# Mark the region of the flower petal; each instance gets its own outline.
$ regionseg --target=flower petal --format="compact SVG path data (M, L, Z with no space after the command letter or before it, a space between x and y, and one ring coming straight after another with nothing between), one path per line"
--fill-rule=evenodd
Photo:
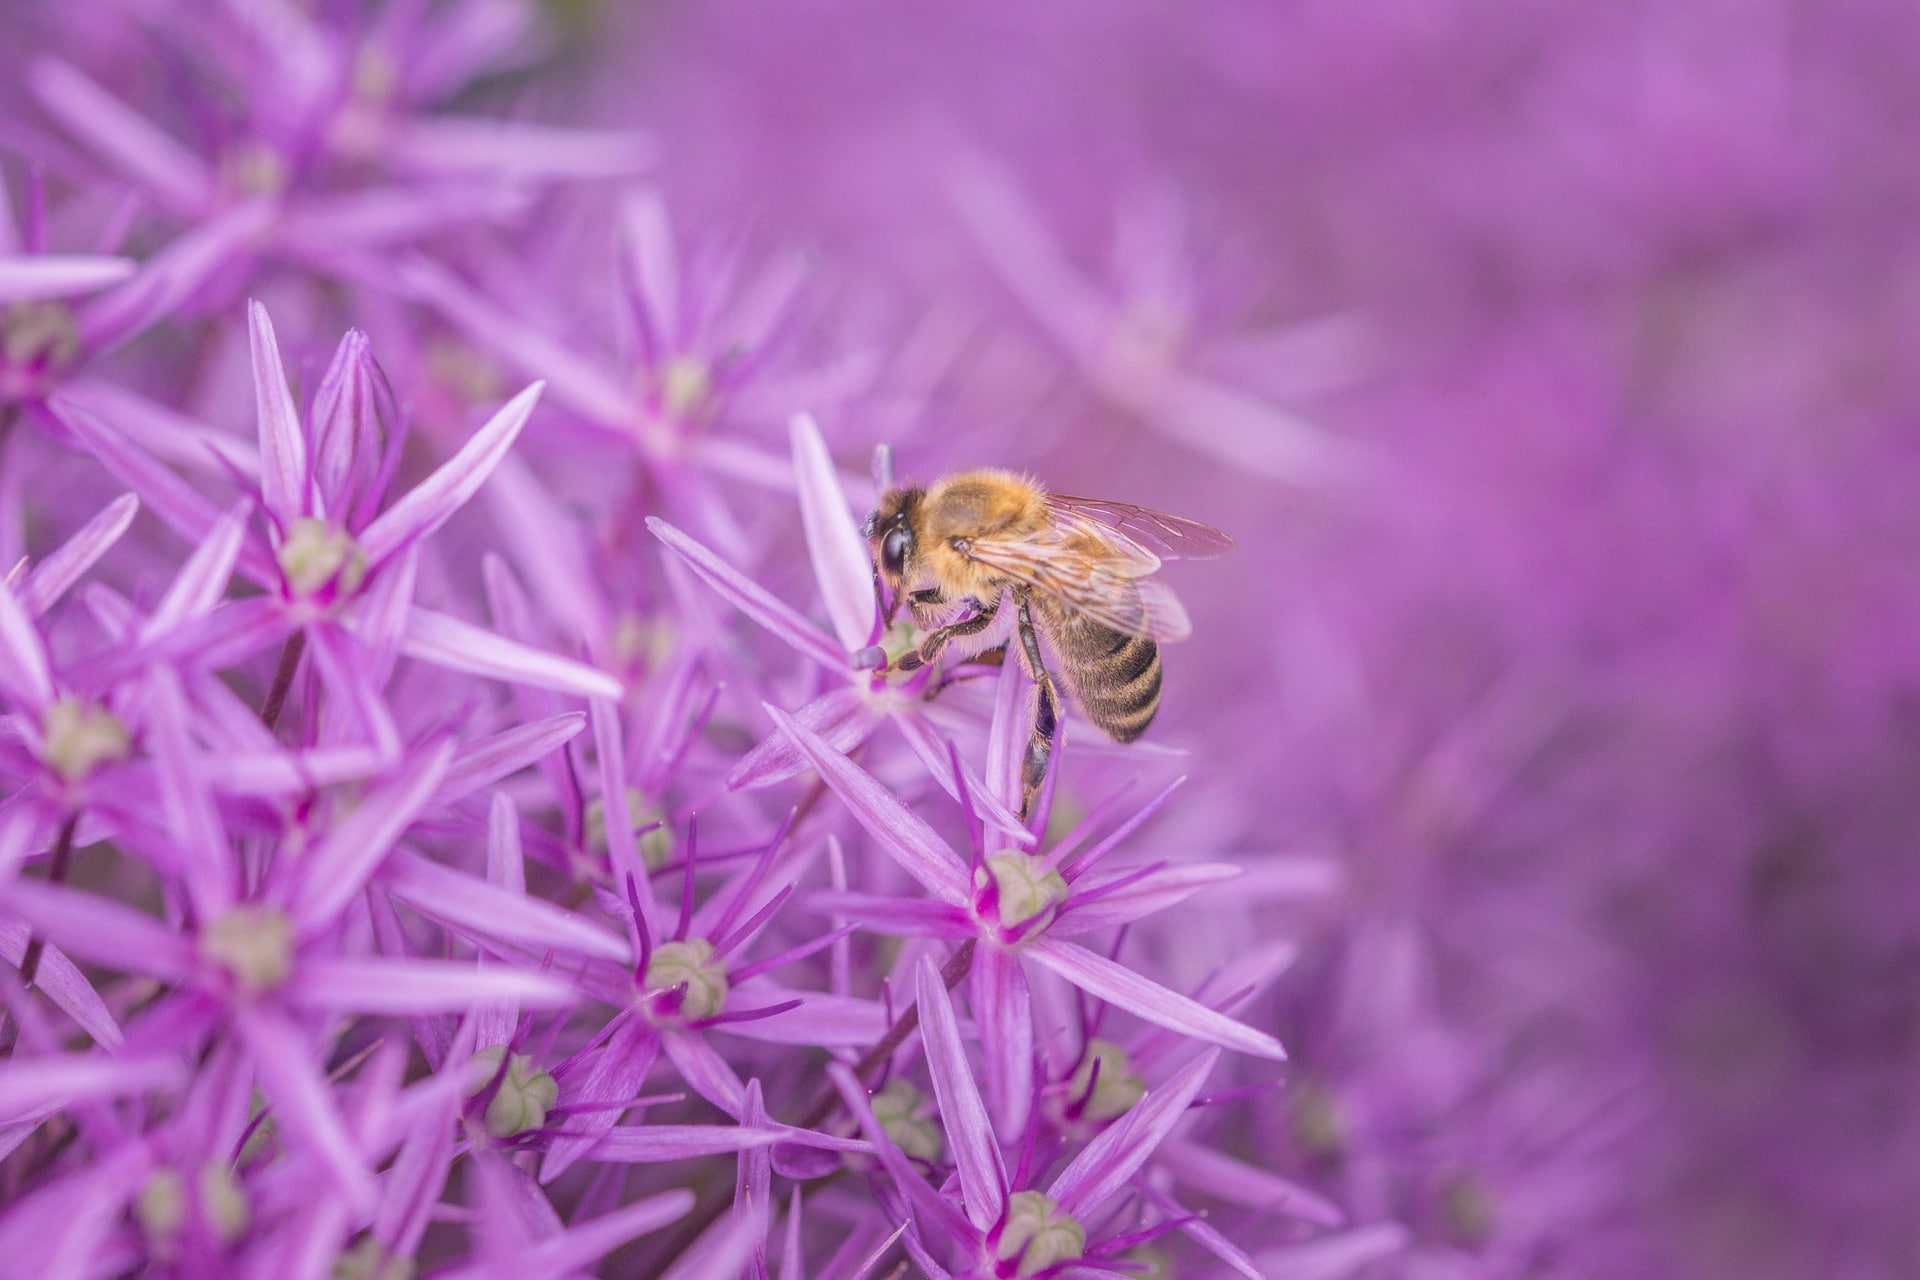
M134 272L137 264L131 259L107 256L38 254L0 256L0 302L61 298L87 293L124 280Z
M793 716L837 751L849 752L865 741L882 720L882 713L862 691L850 686L838 686L801 707ZM810 767L807 760L788 736L776 729L739 760L725 778L729 789L749 789L772 785L798 775Z
M42 710L54 701L55 693L44 643L26 609L4 578L0 578L0 689L23 709Z
M290 898L306 929L316 931L333 920L359 892L405 829L409 826L441 780L452 752L451 743L441 742L410 759L392 780L333 825L326 837L307 856L300 871L300 888Z
M309 489L307 448L267 309L257 300L248 302L249 326L261 468L261 490L265 507L284 533L293 520L313 513Z
M283 1131L291 1134L329 1171L350 1205L365 1209L374 1199L373 1182L346 1128L304 1036L284 1014L268 1006L242 1003L232 1006L232 1020L249 1048L263 1087L273 1105L276 1121Z
M871 555L859 532L818 426L809 415L799 414L791 420L792 447L803 524L816 579L829 616L843 647L850 652L868 644L878 618Z
M917 999L926 1057L948 1143L961 1184L966 1215L983 1232L991 1228L1006 1210L1007 1174L989 1117L969 1068L946 985L931 957L923 957L917 975ZM976 965L983 956L976 951Z
M1198 1039L1274 1060L1285 1060L1286 1054L1278 1041L1074 943L1043 936L1025 945L1023 955L1045 966L1088 993L1152 1022Z
M198 213L214 194L213 174L198 156L67 62L42 57L27 70L27 82L42 105L91 148L152 192L176 214Z
M193 946L184 936L155 919L112 900L37 881L18 880L6 887L6 908L75 956L128 974L141 974L176 983L189 981L198 966Z
M179 1062L155 1058L123 1058L97 1053L49 1053L0 1061L0 1125L35 1119L85 1099L126 1095L173 1087L182 1081L186 1073Z
M589 1154L591 1160L620 1163L652 1163L734 1153L769 1146L790 1140L791 1135L782 1129L718 1125L678 1124L657 1124L638 1126L615 1126L600 1137Z
M849 658L845 650L813 624L696 541L659 517L648 517L646 524L653 534L675 551L703 581L747 616L801 653L829 671L847 671Z
M1049 928L1050 936L1061 937L1124 924L1169 908L1201 890L1243 874L1240 866L1224 863L1201 863L1155 869L1132 868L1084 875L1073 882L1072 893Z
M103 1000L81 972L59 947L47 942L43 946L35 986L103 1048L118 1048L123 1041L122 1033ZM28 926L17 920L0 918L0 958L18 967L23 961L32 933Z
M1031 994L1017 954L984 944L977 949L970 975L970 995L983 1053L985 1080L999 1134L1009 1142L1017 1141L1026 1126L1033 1090L1034 1027Z
M568 712L521 725L464 745L454 755L435 798L444 804L453 802L493 784L538 761L574 737L586 725L586 716L579 712Z
M21 602L30 615L37 617L43 614L111 548L126 531L139 509L138 497L128 492L116 498L56 550L40 560L32 569L20 591Z
M513 445L546 385L537 381L519 393L488 420L456 454L368 525L359 538L371 564L377 565L408 544L435 531L477 492L499 462Z
M885 851L929 891L951 904L963 906L968 902L969 881L961 858L921 819L913 813L874 778L797 722L795 718L767 703L764 708Z
M304 960L284 992L290 1001L318 1011L400 1015L463 1010L477 1003L505 1001L544 1007L565 1007L577 997L564 981L548 974L502 966L480 967L468 961L421 959L370 959L318 958Z
M1047 1192L1059 1203L1061 1212L1084 1218L1091 1215L1124 1186L1182 1118L1221 1054L1218 1049L1208 1049L1162 1084L1148 1092L1137 1104L1093 1139L1055 1180Z
M549 949L626 964L634 962L626 940L544 900L509 891L402 850L387 860L381 876L393 893L423 915L459 932L485 936L519 944L539 953Z
M415 606L411 610L402 649L409 656L440 667L517 684L524 684L587 698L599 697L619 701L625 691L614 676L576 661L527 646L451 616Z

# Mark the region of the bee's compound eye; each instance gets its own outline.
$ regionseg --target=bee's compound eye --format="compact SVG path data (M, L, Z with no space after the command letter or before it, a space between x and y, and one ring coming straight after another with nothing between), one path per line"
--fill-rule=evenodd
M912 534L903 526L896 526L887 532L881 544L881 560L883 572L896 579L903 575L905 570L905 560L912 542Z

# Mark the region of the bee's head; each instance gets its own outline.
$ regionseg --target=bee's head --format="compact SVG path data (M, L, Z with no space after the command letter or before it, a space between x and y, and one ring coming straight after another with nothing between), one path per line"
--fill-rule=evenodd
M863 531L869 540L877 572L889 590L895 606L914 568L916 549L913 522L925 492L918 488L893 488L883 494L877 507L867 518Z

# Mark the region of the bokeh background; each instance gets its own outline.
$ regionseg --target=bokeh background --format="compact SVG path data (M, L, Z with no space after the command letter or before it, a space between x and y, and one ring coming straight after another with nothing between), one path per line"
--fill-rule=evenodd
M1385 1276L1892 1277L1920 1274L1920 157L1920 9L1899 0L978 0L948 5L812 0L736 5L570 1L524 11L483 75L448 91L455 106L646 133L651 181L689 253L795 275L768 357L727 431L781 454L788 412L811 409L850 475L885 441L910 475L981 463L1026 468L1057 487L1205 517L1240 539L1237 556L1176 570L1197 634L1170 654L1160 743L1189 750L1192 780L1156 838L1249 866L1249 891L1211 896L1162 958L1191 966L1275 935L1298 938L1301 958L1262 1009L1293 1055L1283 1088L1258 1100L1241 1152L1312 1185L1361 1223L1404 1223L1405 1245L1358 1274ZM610 202L569 190L448 230L432 247L511 315L587 353L616 346ZM470 326L425 327L416 308L446 292L371 276L343 252L328 290L254 281L282 329L323 353L344 323L365 325L383 359L475 400L540 364ZM193 55L150 51L177 11L160 0L28 7L23 39L92 66L181 132L238 114L193 87ZM793 522L780 482L741 461L711 487L745 548ZM12 140L49 155L43 104L16 82L4 94ZM246 381L206 375L189 390L206 420L244 420ZM549 421L530 438L553 476L583 434ZM769 555L759 577L803 600L806 566ZM116 357L127 380L178 353L153 343ZM244 367L240 330L208 367ZM343 29L361 6L312 0ZM211 285L190 306L232 310Z

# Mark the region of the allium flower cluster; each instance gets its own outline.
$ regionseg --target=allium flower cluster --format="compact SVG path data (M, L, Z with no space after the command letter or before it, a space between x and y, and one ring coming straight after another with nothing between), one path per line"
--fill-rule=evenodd
M1920 1275L1920 861L1915 860L1920 346L1920 11L1905 0L1430 4L1103 0L634 5L609 0L12 0L0 6L0 1177L0 1277L670 1277L674 1280L1639 1280ZM1238 554L1160 571L1193 618L1192 639L1168 645L1152 731L1120 746L1069 705L1036 797L1021 778L1039 698L1018 640L908 663L925 634L887 599L862 525L898 475L988 467L1221 525Z

